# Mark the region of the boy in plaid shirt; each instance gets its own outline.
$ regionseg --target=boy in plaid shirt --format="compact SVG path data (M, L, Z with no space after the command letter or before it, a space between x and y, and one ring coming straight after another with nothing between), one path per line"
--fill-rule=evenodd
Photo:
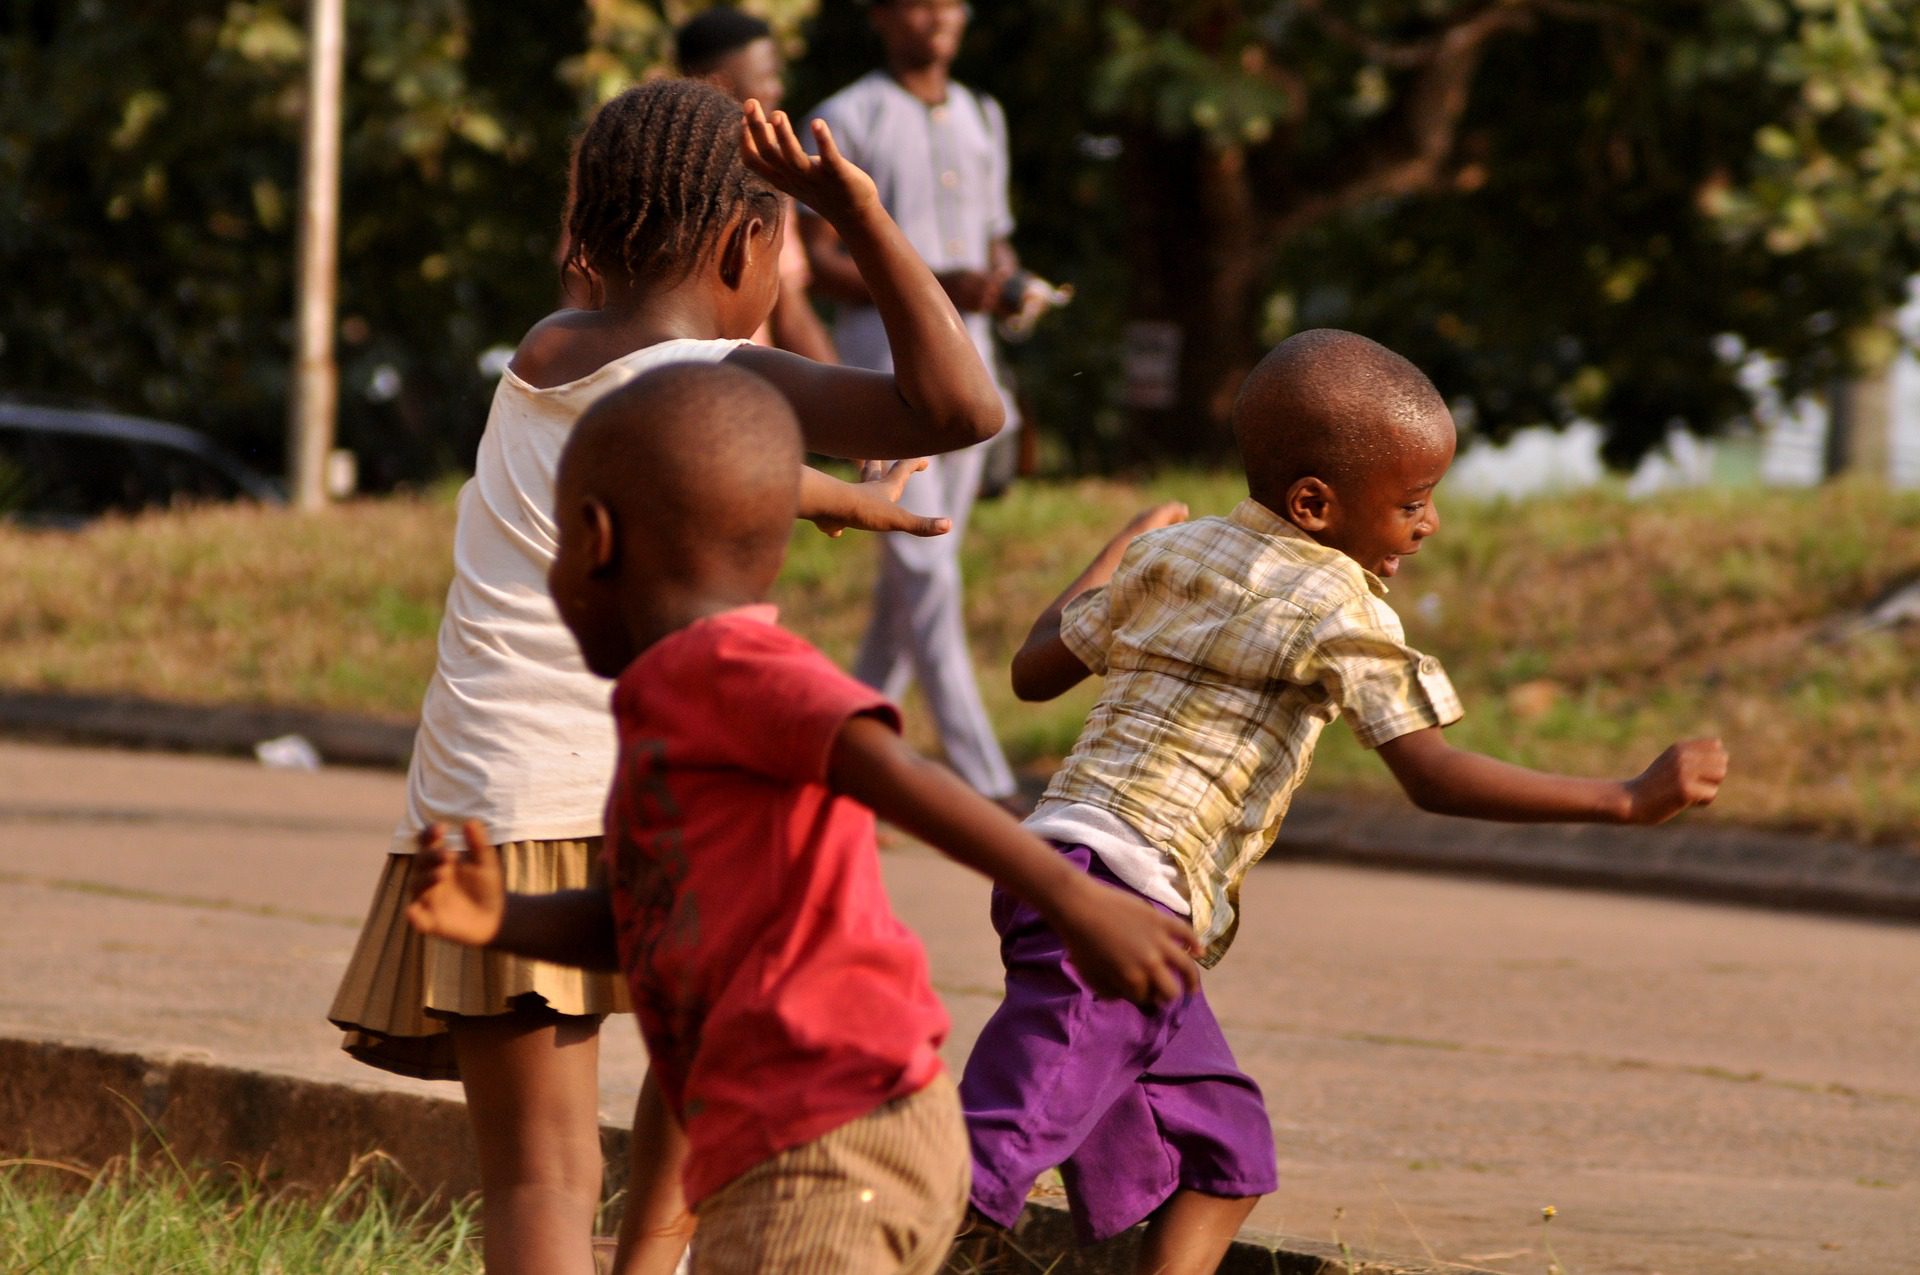
M1454 458L1455 424L1434 385L1407 360L1354 333L1316 329L1282 342L1247 378L1232 417L1250 494L1229 515L1184 523L1185 507L1167 504L1136 517L1039 619L1013 664L1014 689L1025 700L1049 700L1094 673L1106 684L1076 745L1027 823L1078 868L1192 922L1209 968L1224 955L1238 927L1238 884L1272 842L1324 726L1344 714L1422 809L1497 820L1657 823L1713 799L1727 765L1718 739L1675 743L1637 778L1619 783L1544 774L1450 747L1441 734L1463 711L1440 663L1408 646L1383 584L1440 524L1433 493ZM1068 961L1057 936L1031 908L996 890L992 910L1006 968L1006 999L980 1035L960 1086L974 1159L973 1208L1001 1226L1013 1224L1038 1173L1060 1165L1083 1239L1099 1240L1148 1218L1139 1269L1162 1275L1213 1271L1257 1199L1277 1186L1271 1129L1257 1085L1239 1070L1201 991L1157 1008L1094 999Z

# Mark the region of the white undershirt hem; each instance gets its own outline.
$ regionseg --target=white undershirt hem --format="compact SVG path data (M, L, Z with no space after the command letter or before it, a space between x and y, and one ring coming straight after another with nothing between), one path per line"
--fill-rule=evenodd
M1184 916L1192 916L1182 872L1170 854L1144 837L1121 818L1104 808L1081 802L1053 800L1043 801L1023 823L1031 833L1059 842L1084 845L1096 853L1113 875L1143 896Z

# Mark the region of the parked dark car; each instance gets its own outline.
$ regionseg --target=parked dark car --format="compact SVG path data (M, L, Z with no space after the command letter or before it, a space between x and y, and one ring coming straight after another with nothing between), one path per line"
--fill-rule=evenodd
M30 525L75 526L105 514L184 504L249 500L271 504L286 503L280 487L196 431L178 425L107 412L0 402L0 518Z

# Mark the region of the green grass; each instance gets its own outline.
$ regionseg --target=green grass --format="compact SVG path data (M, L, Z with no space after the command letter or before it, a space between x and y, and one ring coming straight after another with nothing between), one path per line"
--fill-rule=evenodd
M137 1153L96 1171L32 1160L0 1161L0 1271L37 1275L244 1275L424 1275L481 1271L472 1205L404 1204L368 1171L354 1172L325 1195L273 1189L257 1175L228 1166L221 1170L182 1166L167 1155L144 1158Z
M1733 754L1734 772L1710 817L1900 841L1920 836L1920 633L1912 629L1836 641L1829 626L1920 568L1920 494L1841 484L1803 493L1729 489L1630 502L1613 490L1496 505L1443 500L1444 528L1392 588L1411 641L1444 659L1469 708L1455 740L1527 764L1599 775L1631 774L1677 736L1721 733ZM433 663L435 627L450 570L451 488L423 495L357 503L312 516L223 508L105 522L79 533L0 531L0 686L125 691L187 701L301 704L409 718ZM1155 499L1184 498L1198 514L1226 511L1239 495L1232 476L1173 472L1143 485L1101 481L1024 483L976 512L964 553L972 639L989 708L1017 762L1042 767L1068 749L1093 698L1090 685L1046 706L1016 703L1004 670L1033 616L1128 514ZM857 534L835 542L801 527L777 593L787 622L844 662L859 642L876 551ZM1338 726L1328 732L1310 782L1316 790L1384 791L1385 771ZM913 699L906 705L917 740L932 736Z

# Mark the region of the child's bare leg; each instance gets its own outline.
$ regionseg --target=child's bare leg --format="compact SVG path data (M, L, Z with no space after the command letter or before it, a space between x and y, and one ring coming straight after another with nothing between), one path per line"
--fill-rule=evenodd
M1169 1198L1150 1218L1141 1244L1136 1269L1138 1275L1214 1275L1234 1237L1261 1197L1221 1197L1182 1188Z
M687 1207L680 1180L687 1152L686 1137L668 1110L650 1069L636 1104L630 1147L629 1178L613 1275L674 1275L695 1229L695 1219Z
M482 1185L483 1246L487 1275L593 1275L592 1226L600 1195L602 1160L598 1126L598 1019L559 1015L540 1010L454 1020L452 1035L478 1151Z

